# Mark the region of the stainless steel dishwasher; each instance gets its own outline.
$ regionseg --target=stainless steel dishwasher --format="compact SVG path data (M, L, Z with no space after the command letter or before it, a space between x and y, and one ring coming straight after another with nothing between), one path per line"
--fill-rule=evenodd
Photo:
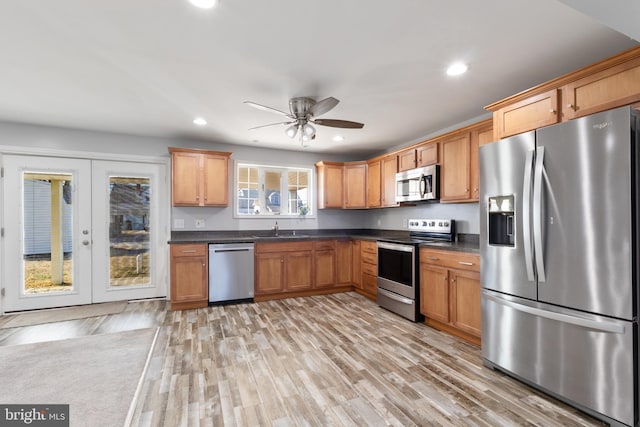
M227 243L225 244L209 244L209 302L214 303L233 301L245 301L252 300L254 295L254 243Z

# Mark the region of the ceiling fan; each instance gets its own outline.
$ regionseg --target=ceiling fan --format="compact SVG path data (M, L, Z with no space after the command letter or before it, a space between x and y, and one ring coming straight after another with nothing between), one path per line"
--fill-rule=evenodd
M329 97L321 100L317 102L313 99L308 97L296 97L289 100L289 113L249 101L245 101L244 103L260 110L273 112L287 117L289 121L274 123L255 127L248 129L250 130L277 125L289 125L285 131L286 135L293 139L298 135L303 146L309 141L315 139L316 131L312 124L332 127L358 129L362 128L364 124L351 121L331 119L319 119L314 117L324 114L334 108L339 102L337 98Z

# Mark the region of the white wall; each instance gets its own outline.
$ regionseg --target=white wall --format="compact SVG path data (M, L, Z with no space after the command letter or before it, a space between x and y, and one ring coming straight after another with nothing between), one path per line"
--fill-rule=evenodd
M301 166L315 169L314 164L319 160L338 161L363 160L354 158L316 153L267 149L177 138L156 138L23 124L0 122L0 145L37 148L51 150L67 150L84 152L157 157L170 157L167 148L171 146L233 152L231 159L289 166ZM184 219L185 230L195 230L195 219L204 219L206 224L204 230L269 230L277 219L281 229L333 229L338 228L353 229L362 228L385 229L406 229L404 221L410 218L452 218L458 221L458 232L479 234L478 204L424 204L412 207L364 210L319 210L315 218L286 218L282 217L265 219L246 218L233 218L233 202L227 208L172 208L172 219ZM233 178L230 182L230 195L233 183Z

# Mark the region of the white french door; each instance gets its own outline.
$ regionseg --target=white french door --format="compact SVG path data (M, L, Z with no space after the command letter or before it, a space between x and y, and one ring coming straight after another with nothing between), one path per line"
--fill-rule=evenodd
M2 264L4 297L2 307L3 312L75 305L109 301L165 296L167 286L166 245L160 243L166 236L166 192L163 188L167 166L159 164L16 155L4 155L3 216L4 235Z
M166 295L166 286L158 286L166 281L167 268L166 261L166 239L162 240L163 235L162 231L166 226L166 208L168 202L165 191L160 191L160 184L165 182L165 165L107 161L92 161L93 239L93 302L100 302L157 297Z

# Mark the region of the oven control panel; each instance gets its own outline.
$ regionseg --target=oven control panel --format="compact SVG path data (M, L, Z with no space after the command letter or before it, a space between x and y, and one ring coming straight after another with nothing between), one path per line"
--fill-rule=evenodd
M408 229L412 232L416 232L441 233L451 233L454 220L448 219L408 219Z

